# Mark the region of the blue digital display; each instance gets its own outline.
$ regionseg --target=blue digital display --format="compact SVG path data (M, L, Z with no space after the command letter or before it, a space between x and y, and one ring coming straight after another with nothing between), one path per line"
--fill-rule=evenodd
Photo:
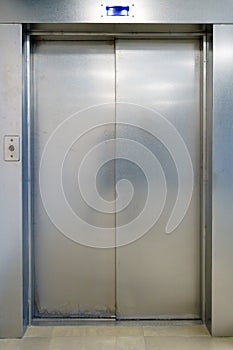
M106 6L106 12L107 16L129 16L129 6Z

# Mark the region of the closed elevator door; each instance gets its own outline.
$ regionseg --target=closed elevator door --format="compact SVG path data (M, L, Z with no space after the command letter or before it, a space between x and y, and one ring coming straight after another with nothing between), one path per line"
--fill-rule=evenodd
M118 40L114 42L94 41L38 41L33 44L33 90L34 112L33 152L34 172L33 209L34 253L34 285L35 317L115 317L120 319L135 318L178 318L187 319L200 318L200 121L201 117L200 86L200 49L198 40L166 40Z

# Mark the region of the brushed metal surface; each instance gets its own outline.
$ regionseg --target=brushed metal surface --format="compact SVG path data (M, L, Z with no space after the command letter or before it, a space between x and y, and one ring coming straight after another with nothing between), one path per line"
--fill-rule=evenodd
M141 121L146 130L153 129L153 118L158 118L157 112L174 125L182 137L190 153L194 172L194 186L192 198L189 209L180 225L169 235L165 235L165 227L174 204L178 187L175 161L161 142L144 130L131 126L116 125L116 138L125 137L136 141L150 150L160 162L165 173L167 184L167 198L164 210L159 220L145 236L126 246L117 248L116 283L117 293L117 314L119 318L135 317L144 318L200 318L200 234L200 166L201 162L200 137L201 102L200 91L200 41L190 39L188 40L119 40L116 44L116 98L118 103L129 103L117 106L116 122L123 121L133 125L136 119ZM131 181L134 188L134 196L132 202L127 208L116 215L116 238L118 235L118 227L129 222L139 215L145 205L148 188L147 180L140 169L129 162L118 160L116 164L116 182L122 178ZM156 189L159 173L156 172L150 186ZM154 196L154 210L160 203L161 198ZM142 108L151 108L149 118L148 111ZM181 186L181 192L185 187L184 182ZM140 152L137 156L140 164ZM138 229L143 227L140 223Z
M231 0L224 0L220 2L216 0L177 0L172 2L168 0L154 0L134 1L134 17L101 17L102 12L101 8L101 4L105 5L107 1L96 1L88 0L84 1L78 0L69 0L65 1L59 0L47 0L39 1L23 0L19 1L13 0L2 0L0 6L0 22L5 23L17 22L20 23L35 23L37 22L52 23L56 22L65 23L87 22L92 23L141 23L145 22L164 23L233 23L233 5ZM128 6L129 2L123 1Z
M206 184L205 219L205 246L206 251L205 256L205 297L206 301L205 306L205 321L211 333L212 304L212 143L213 125L212 121L213 109L213 48L212 35L207 35L207 74L206 89L207 87L206 95L207 99L206 101L207 105L206 126L206 172Z
M232 78L233 76L233 26L220 26L214 26L213 37L213 82L214 86L213 93L213 147L212 170L213 174L212 185L212 212L213 216L212 223L212 334L216 336L233 335L233 305L232 301L233 289L232 269L233 263L233 256L232 252L233 242L233 236L232 232L233 222L232 210L233 204L233 188L232 184L233 172L233 154L232 150L233 144L232 122L233 100L232 96L233 92Z
M114 123L115 117L115 110L114 106L115 98L114 47L112 42L35 42L33 49L34 89L34 195L34 231L35 271L35 301L38 313L44 316L90 316L94 317L103 316L111 316L115 314L115 249L97 249L81 245L69 239L53 225L44 208L41 200L39 184L39 166L43 150L48 140L57 126L72 115L85 108L104 103L110 103L108 111L108 122L114 124L96 128L73 144L66 157L63 169L63 186L65 195L72 209L84 220L95 226L104 227L114 227L115 221L115 214L104 214L90 208L83 200L77 185L77 172L82 160L90 149L100 142L114 137L115 131ZM106 169L102 171L98 181L98 189L106 200L114 200L114 162L110 162ZM95 161L88 170L90 174L95 171ZM54 158L59 156L59 142L54 153ZM54 202L55 209L59 212L61 203ZM47 170L51 173L54 165L52 161ZM85 124L85 120L81 121L80 127ZM68 138L69 134L64 134L64 139ZM81 227L74 227L78 232Z
M31 110L31 46L30 38L24 31L23 36L23 107L23 111L22 156L23 180L23 222L24 242L25 250L23 255L24 259L24 282L23 280L24 288L24 327L26 328L31 323L32 315L32 305L31 301L32 297L32 283L34 268L33 270L32 247L32 201L33 192L32 189L32 174L33 168L32 164L33 155L31 151L31 138L33 129L32 125Z
M0 243L0 338L8 338L21 337L23 334L23 268L22 215L22 161L14 162L5 162L3 155L4 135L21 135L22 113L22 54L21 50L22 46L22 30L21 25L0 25L0 49L1 53L0 76L0 136L2 149L0 160L0 177L1 185L0 220L1 224Z
M88 32L92 35L101 33L105 32L112 33L116 32L119 33L136 33L140 34L147 33L190 33L205 32L208 26L204 24L171 24L143 23L134 23L133 26L129 26L129 24L117 23L77 23L34 23L29 25L31 35L38 35L39 32L47 33L50 32L60 32L60 34L66 34L70 32ZM56 35L52 38L55 39Z

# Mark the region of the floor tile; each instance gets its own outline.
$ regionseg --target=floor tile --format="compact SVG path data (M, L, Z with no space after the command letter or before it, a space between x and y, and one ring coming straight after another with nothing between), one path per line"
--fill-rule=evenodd
M2 339L0 339L0 350L5 350L6 346L6 340Z
M116 329L116 335L119 336L143 336L143 327L141 326L118 326L117 324Z
M116 340L116 350L145 350L145 344L144 337L142 336L130 336L126 337L117 337Z
M81 336L77 337L62 337L52 338L50 343L50 347L49 350L115 350L116 342L116 338L111 336L107 337L108 336L96 336L86 337Z
M50 340L47 338L24 338L22 339L8 340L4 349L5 350L49 350L49 348Z
M53 327L52 333L52 337L69 337L88 336L115 336L116 334L116 327L111 325L107 326L103 326L99 325L101 326L57 326Z
M89 336L143 336L143 327L139 326L123 326L115 325L103 326L99 325L101 326L58 326L54 327L52 333L52 337L68 337Z
M165 336L159 337L155 337L151 336L149 337L145 337L146 350L194 350L198 349L199 350L233 350L233 341L224 339L226 338L219 339L208 337L202 337L204 336L198 337L199 336L191 337L163 337Z
M191 325L189 326L144 326L143 328L144 336L210 336L210 335L205 325Z
M24 336L25 337L43 337L47 338L51 336L52 334L53 327L47 326L30 326L32 327L28 327L26 332Z
M198 325L188 326L146 326L114 325L87 326L81 326L30 327L27 331L26 336L22 339L11 339L0 340L0 350L195 350L233 350L233 338L214 338L210 336L205 326Z

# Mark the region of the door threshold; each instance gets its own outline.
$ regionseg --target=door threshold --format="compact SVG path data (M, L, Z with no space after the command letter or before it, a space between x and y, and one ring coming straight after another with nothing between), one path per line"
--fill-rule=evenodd
M98 319L100 318L94 319L86 318L34 318L31 322L31 326L106 326L110 325L123 326L176 326L195 325L199 325L203 324L202 319L191 319L187 320L181 319L159 320L153 319L121 319L121 320L114 318L104 318Z

